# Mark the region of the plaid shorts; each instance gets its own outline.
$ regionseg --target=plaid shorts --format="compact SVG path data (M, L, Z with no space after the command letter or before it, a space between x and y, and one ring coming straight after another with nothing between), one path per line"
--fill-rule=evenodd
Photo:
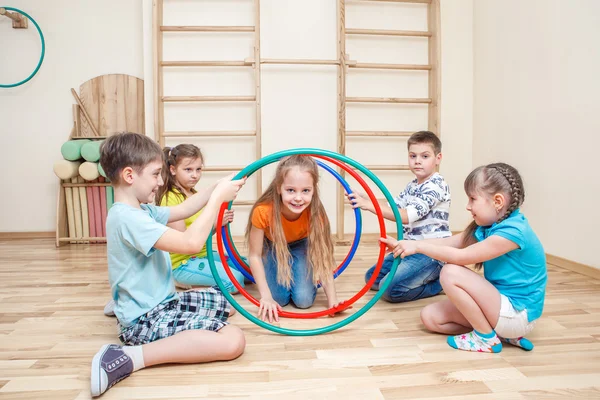
M181 331L199 329L203 330L218 331L229 323L225 322L229 316L231 306L218 288L211 288L200 291L178 292L180 299L160 304L147 313L143 315L132 325L128 327L121 327L119 337L122 343L128 345L141 345L172 336Z

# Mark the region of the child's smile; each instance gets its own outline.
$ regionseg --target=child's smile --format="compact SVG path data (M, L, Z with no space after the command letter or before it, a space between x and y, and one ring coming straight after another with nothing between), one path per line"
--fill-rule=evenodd
M298 168L293 168L287 174L280 189L281 198L284 207L282 211L285 217L289 220L296 220L300 215L311 203L314 190L312 177L307 171L302 171Z

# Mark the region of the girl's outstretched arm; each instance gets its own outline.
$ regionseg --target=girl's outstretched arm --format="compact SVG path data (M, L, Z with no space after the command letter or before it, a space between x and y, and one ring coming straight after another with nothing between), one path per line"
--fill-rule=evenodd
M381 240L389 246L393 248L394 257L404 257L415 254L424 254L434 259L457 265L469 265L484 262L493 259L518 248L517 244L510 240L497 235L492 235L484 240L464 248L457 248L445 245L441 245L425 241L400 241L396 242L393 238L388 238Z
M427 243L440 246L447 246L457 248L463 248L464 238L464 232L462 232L452 236L444 238L428 239L419 240L420 243ZM386 244L390 251L393 251L395 247L400 241L388 236L387 238L380 238L380 242Z
M334 308L338 306L343 303L338 300L334 279L332 274L326 281L321 282L324 291L328 301L328 308ZM333 317L336 314L330 314L329 316ZM353 307L348 307L351 308Z
M282 308L274 300L267 282L262 257L264 238L264 230L252 226L250 231L249 240L249 264L254 278L260 294L260 304L258 313L258 317L263 320L269 319L269 322L279 321L278 312Z

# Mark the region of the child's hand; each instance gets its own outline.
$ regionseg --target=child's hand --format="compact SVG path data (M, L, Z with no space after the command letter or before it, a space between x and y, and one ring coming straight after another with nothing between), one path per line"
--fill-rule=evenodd
M226 209L224 212L224 213L221 226L224 226L228 224L229 223L233 222L234 218L234 210L232 209Z
M418 253L418 245L417 241L411 240L410 241L406 240L396 241L395 239L388 236L389 237L378 239L383 243L390 249L395 257L399 256L402 258Z
M220 203L227 202L231 201L235 199L240 189L246 182L246 178L238 180L231 180L232 176L231 175L228 177L220 180L214 190L212 194L214 196L218 199Z
M370 211L373 207L371 200L364 194L352 191L354 193L345 194L353 209L359 208L363 210Z
M332 304L329 304L329 308L337 308L343 306L343 304L347 301L342 301L340 302L336 302ZM341 311L339 311L339 312L343 312L345 311L353 308L354 307L350 306ZM335 313L329 314L329 317L334 317L338 312L333 312Z
M274 301L272 297L262 297L260 300L260 304L258 314L259 320L266 321L267 317L270 323L274 321L279 322L278 312L281 311L281 307L278 303Z

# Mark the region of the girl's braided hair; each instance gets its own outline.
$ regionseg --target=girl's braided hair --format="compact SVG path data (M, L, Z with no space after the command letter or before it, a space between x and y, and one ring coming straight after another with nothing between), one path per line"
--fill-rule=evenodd
M485 193L492 196L497 193L502 193L509 198L509 205L505 212L495 223L499 223L507 218L518 208L523 204L525 196L525 191L522 179L518 171L513 167L505 163L494 163L479 167L472 171L466 179L464 183L465 192L470 196L475 193ZM465 230L463 247L466 247L476 241L474 234L478 226L473 220ZM475 268L480 269L483 263L477 263Z

